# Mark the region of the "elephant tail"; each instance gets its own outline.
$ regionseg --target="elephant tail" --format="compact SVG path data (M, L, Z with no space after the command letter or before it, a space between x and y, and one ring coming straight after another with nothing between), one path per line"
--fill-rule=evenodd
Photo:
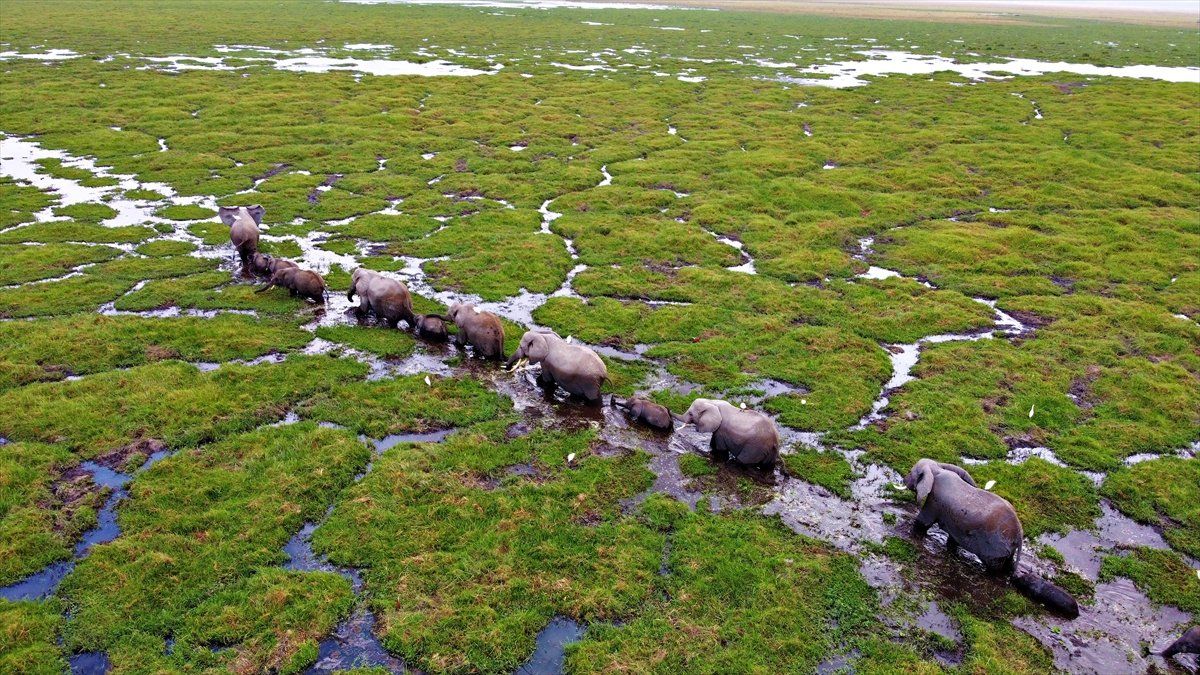
M1079 614L1078 601L1067 591L1032 572L1022 572L1018 571L1012 577L1013 584L1024 595L1063 616L1072 619L1077 618Z

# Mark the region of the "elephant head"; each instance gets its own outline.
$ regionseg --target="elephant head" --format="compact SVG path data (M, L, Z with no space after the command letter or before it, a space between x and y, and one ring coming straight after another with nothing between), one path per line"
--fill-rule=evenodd
M538 331L530 330L523 335L518 348L508 360L505 366L511 369L520 359L526 359L530 363L537 364L542 362L549 354L553 342L562 340L557 334L550 331Z
M966 470L952 464L936 462L930 459L919 459L904 479L904 483L907 488L915 492L918 506L924 506L930 492L933 488L936 475L942 471L950 471L956 474L966 483L972 487L976 487L975 481Z
M695 426L696 430L702 433L713 433L719 429L723 421L723 413L719 401L709 399L697 398L690 406L685 415L675 418L683 425L691 424Z
M243 211L253 220L256 226L261 224L265 209L260 205L251 205L253 206L230 207L220 206L218 209L220 220L228 226L232 226L241 216Z

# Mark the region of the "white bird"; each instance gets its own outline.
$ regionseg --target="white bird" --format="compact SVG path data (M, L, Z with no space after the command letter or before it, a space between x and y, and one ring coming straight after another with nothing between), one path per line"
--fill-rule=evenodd
M576 455L575 453L569 453L565 461L569 464L573 461Z
M1034 416L1035 404L1033 406L1032 404L1029 413L1029 418L1031 418Z
M989 491L995 486L996 482L995 480L989 480L986 484L984 488L985 490L989 490Z
M802 398L801 400L801 404L803 405L807 405L807 400L806 398Z
M431 380L430 378L427 374L424 378L424 382L429 386L431 386Z
M746 409L746 404L743 402L739 404L739 405L741 409Z

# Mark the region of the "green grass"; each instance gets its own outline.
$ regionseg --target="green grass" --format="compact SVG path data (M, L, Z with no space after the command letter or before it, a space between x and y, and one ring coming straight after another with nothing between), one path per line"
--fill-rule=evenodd
M224 362L236 359L251 359L267 353L303 347L312 335L288 323L256 320L243 315L221 315L208 319L187 317L173 318L148 318L83 314L37 321L0 323L0 342L7 346L2 362L7 366L0 378L0 389L36 381L58 380L70 375L84 375L171 359L208 362Z
M57 642L58 635L63 621L60 603L54 600L43 602L21 601L16 602L0 599L0 668L7 672L34 675L61 673L68 669L68 665Z
M85 476L68 481L61 476L79 462L65 447L33 443L18 443L5 445L0 465L0 584L7 585L38 571L50 563L70 556L74 542L85 530L95 525L97 512L107 494Z
M314 419L336 423L373 438L404 432L420 432L492 419L510 407L506 398L488 391L479 381L432 376L412 375L386 380L335 385L305 402L301 409L301 415ZM428 376L431 384L424 382Z
M304 642L325 634L350 609L350 583L336 574L292 572L272 568L286 560L281 546L307 520L316 519L369 460L369 450L350 433L303 423L232 436L214 445L182 453L157 464L130 484L130 496L121 513L123 537L95 548L64 581L61 594L73 613L65 629L65 643L71 649L108 651L116 669L140 666L145 658L166 668L183 668L196 656L201 666L214 657L227 668L269 669L285 665ZM174 637L177 647L164 657L164 639ZM205 646L236 646L213 655Z
M851 499L850 485L855 477L853 469L841 455L834 451L820 451L798 444L791 453L783 456L783 464L790 476L824 487L834 494L845 499Z
M1128 577L1157 604L1170 604L1191 613L1200 612L1200 582L1194 570L1175 552L1140 547L1122 554L1104 556L1099 581L1107 581L1117 576Z
M1080 470L1106 472L1101 494L1130 517L1161 528L1174 552L1122 551L1105 560L1105 575L1128 575L1155 601L1196 608L1178 554L1199 555L1195 458L1123 464L1134 453L1173 453L1195 441L1200 416L1200 224L1195 84L1055 74L968 83L953 75L886 76L847 90L779 82L776 77L875 47L974 61L1021 57L1112 65L1200 63L1196 30L1020 16L979 24L746 13L377 5L301 0L281 6L175 0L149 12L132 3L9 0L0 31L5 50L73 49L85 56L62 61L6 60L0 74L0 129L162 188L143 189L49 157L36 170L107 191L95 200L64 206L55 193L0 181L0 437L12 441L0 467L0 570L11 579L67 555L100 493L66 494L56 480L78 462L141 438L159 438L182 453L137 476L119 510L123 535L86 558L63 589L65 604L1 604L0 670L62 671L63 652L106 650L118 671L302 671L352 598L341 576L282 571L280 546L304 523L335 507L315 538L318 550L362 568L379 635L390 649L426 671L511 671L531 654L536 633L557 613L590 626L567 662L572 671L808 672L833 653L848 656L855 672L938 672L939 640L884 619L852 556L795 535L743 498L741 511L694 514L659 495L631 504L653 481L645 454L594 452L603 437L565 405L523 437L505 437L517 414L486 378L412 376L364 381L368 367L354 359L297 355L282 363L199 371L179 360L221 362L301 349L318 309L235 276L228 229L205 207L171 204L165 192L224 205L265 205L263 252L298 258L309 235L371 268L396 271L420 256L431 286L500 301L524 291L553 296L577 263L576 297L550 297L533 320L582 341L642 352L649 361L607 359L612 393L644 389L679 413L697 394L748 400L767 377L798 389L754 404L794 429L825 432L826 454L801 449L785 458L788 473L850 499L853 474L838 447L905 473L917 458L992 460L970 471L1015 505L1030 536L1091 526L1099 494ZM1014 592L981 601L934 596L962 627L963 672L1045 672L1054 668L1046 652L1008 620L1037 610ZM499 72L470 78L284 72L215 51L230 42L364 59L346 43L393 44L387 58L446 61ZM885 419L853 431L893 373L886 349L933 335L990 331L994 312L972 298L989 298L1034 329L1016 338L922 344L914 379L888 395ZM383 359L405 359L418 347L408 333L347 324L318 326L314 335ZM354 438L459 427L444 443L394 446L356 486L368 449ZM139 59L170 54L225 57L240 70L161 73ZM164 223L104 228L117 196L146 200ZM685 454L680 466L699 488L748 493L749 481L716 481L710 461ZM917 574L922 552L893 537L871 550ZM1047 446L1067 465L1002 463L1011 447ZM216 315L164 319L96 314L108 302L120 311L211 310ZM856 278L872 264L931 281ZM684 395L658 385L658 369L703 388ZM741 243L759 274L727 271L745 258L713 234ZM179 226L223 258L170 238ZM331 293L345 292L349 269L327 275ZM525 328L505 321L509 354ZM597 58L614 70L563 71ZM540 232L543 202L562 216ZM445 311L438 301L416 297L418 312ZM1060 574L1063 583L1086 598L1087 583ZM304 422L265 429L291 411ZM33 284L83 265L79 276ZM35 222L44 210L68 220Z
M1162 528L1165 537L1172 547L1193 557L1200 556L1200 458L1186 459L1168 457L1139 463L1108 475L1100 491L1120 510L1140 522Z
M62 275L67 273L74 267L108 260L120 254L119 250L110 247L73 244L49 244L44 246L0 245L0 285L7 285L30 282Z
M289 407L340 381L356 379L366 374L366 366L344 358L293 356L284 363L253 366L230 365L205 373L188 364L172 361L102 373L76 381L31 385L0 393L0 408L25 411L21 416L6 415L0 419L0 435L11 439L59 443L85 457L92 457L142 436L157 437L173 448L189 447L283 418Z

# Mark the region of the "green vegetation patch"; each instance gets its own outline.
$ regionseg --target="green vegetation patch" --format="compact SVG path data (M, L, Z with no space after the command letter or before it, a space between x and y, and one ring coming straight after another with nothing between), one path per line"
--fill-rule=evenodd
M410 334L402 330L389 329L382 326L370 327L340 325L338 326L319 326L316 332L317 337L388 358L403 358L413 353L417 341Z
M117 249L105 246L91 246L79 244L54 243L41 246L15 245L0 245L0 285L7 285L31 282L63 275L75 267L112 259L122 253Z
M208 319L192 317L160 318L83 314L35 321L0 323L0 344L7 345L0 362L5 365L0 374L0 389L36 381L58 380L70 375L82 375L169 359L209 362L224 362L236 359L251 359L267 353L292 350L304 346L312 335L292 324L239 315L222 314Z
M796 445L791 453L782 456L783 462L789 474L801 480L824 487L834 494L845 499L851 499L850 485L855 477L855 473L845 458L834 450L822 451L803 445Z
M69 668L58 642L58 636L63 622L61 605L57 600L51 599L44 602L22 601L15 602L0 598L0 670L11 673L46 674L66 672Z
M405 432L420 432L452 426L462 426L495 418L510 407L509 399L490 391L479 382L468 378L458 379L435 376L412 375L383 380L334 385L306 402L300 410L302 416L323 421L333 422L373 438L382 438L390 434Z
M92 457L146 435L160 439L171 448L189 447L283 418L289 407L336 383L361 377L366 373L366 366L347 358L293 356L283 363L252 366L230 365L205 373L188 364L171 361L100 374L74 381L31 385L0 393L0 409L25 411L23 415L0 417L0 435L13 439L59 443L85 457Z
M139 246L135 249L137 253L148 256L157 257L181 255L186 255L190 254L196 250L196 246L189 242L165 239L148 242Z
M42 223L33 223L0 234L0 243L18 243L22 242L45 243L72 242L111 243L136 243L153 237L156 233L152 228L140 226L107 227L94 223L67 221L53 221Z
M1110 474L1103 483L1101 491L1121 511L1140 522L1162 528L1164 536L1173 547L1193 557L1200 557L1200 458L1183 459L1176 457L1165 457L1138 463Z
M1154 603L1172 605L1194 614L1200 611L1200 580L1195 571L1179 554L1172 551L1139 547L1125 554L1104 556L1100 572L1100 581L1107 581L1117 576L1129 577Z
M70 557L75 540L96 522L96 514L106 495L84 472L70 471L78 461L65 447L33 443L16 442L4 445L0 458L0 586L13 583L57 560Z
M211 209L195 205L170 205L159 209L156 213L157 216L171 220L181 221L200 220L206 220L214 217L218 214Z
M147 662L182 670L196 658L203 667L215 657L207 647L237 647L214 655L225 668L256 670L280 669L307 642L323 636L348 611L352 600L349 582L334 573L290 572L273 568L288 559L281 548L305 521L315 520L367 464L371 452L350 433L301 423L243 434L163 460L139 476L129 486L130 495L121 508L122 537L95 548L64 581L60 593L72 612L64 634L67 646L73 650L108 651L116 669L140 667ZM174 638L175 648L166 656L165 639Z

